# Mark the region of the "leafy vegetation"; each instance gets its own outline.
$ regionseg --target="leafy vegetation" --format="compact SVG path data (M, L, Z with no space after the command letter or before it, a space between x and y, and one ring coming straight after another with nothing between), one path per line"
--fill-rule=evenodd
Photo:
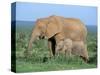
M88 63L85 63L81 58L76 56L68 57L64 57L64 55L60 55L59 57L51 58L52 59L46 57L49 57L49 50L47 44L47 40L39 40L34 42L33 44L32 53L32 57L28 58L28 59L24 57L24 51L27 49L30 35L31 33L32 27L28 28L30 27L26 28L24 27L22 28L18 27L17 29L16 36L16 71L19 72L32 72L45 71L49 71L64 70L78 69L82 69L95 68L97 67L97 36L95 31L95 33L91 32L88 33L87 41L87 45L89 54L89 59L90 59ZM46 62L43 61L47 60L46 61Z

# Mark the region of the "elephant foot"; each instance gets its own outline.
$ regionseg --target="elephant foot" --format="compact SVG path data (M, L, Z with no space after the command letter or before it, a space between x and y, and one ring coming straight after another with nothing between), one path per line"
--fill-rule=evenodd
M43 63L47 62L48 61L48 57L44 57L43 59Z
M89 60L87 57L80 56L87 64Z

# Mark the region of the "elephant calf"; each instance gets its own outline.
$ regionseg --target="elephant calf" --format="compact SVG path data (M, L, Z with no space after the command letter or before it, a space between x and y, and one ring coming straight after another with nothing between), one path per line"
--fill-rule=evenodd
M56 48L56 52L58 56L59 54L59 52L62 51L64 55L65 54L66 55L67 53L70 57L71 56L72 44L72 40L70 39L64 39L66 40L61 40L61 41L57 43Z
M86 55L88 55L86 51L85 52L86 48L85 50L86 47L82 41L73 41L70 39L64 39L66 40L62 40L57 43L56 48L56 54L57 52L58 56L60 51L64 53L66 55L72 56L70 55L74 54L72 55L77 55L81 57L82 57L82 58L86 63L88 60L88 56Z

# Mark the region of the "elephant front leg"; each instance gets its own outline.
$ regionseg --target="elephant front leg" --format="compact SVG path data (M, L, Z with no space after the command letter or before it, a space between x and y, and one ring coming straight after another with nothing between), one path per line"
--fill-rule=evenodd
M57 44L55 51L57 57L58 57L60 53L60 49L58 45Z
M55 52L58 57L61 51L63 54L64 48L63 50L64 45L64 41L60 40L62 41L60 41L56 43L56 47Z
M51 41L48 41L48 47L50 52L49 53L50 59L53 55L52 50L52 45Z
M56 44L55 39L49 39L48 42L48 46L50 50L50 57L55 56L55 46Z

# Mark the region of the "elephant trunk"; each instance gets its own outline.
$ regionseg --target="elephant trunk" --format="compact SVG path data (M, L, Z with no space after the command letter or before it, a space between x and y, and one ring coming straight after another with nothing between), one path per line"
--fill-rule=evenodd
M36 36L31 36L30 40L29 41L28 47L28 51L30 51L32 47L32 44L36 38Z
M28 48L25 52L25 55L28 56L32 55L32 51L31 53L32 49L32 43L36 40L38 36L35 29L34 31L33 29L31 36L31 37L28 44Z

